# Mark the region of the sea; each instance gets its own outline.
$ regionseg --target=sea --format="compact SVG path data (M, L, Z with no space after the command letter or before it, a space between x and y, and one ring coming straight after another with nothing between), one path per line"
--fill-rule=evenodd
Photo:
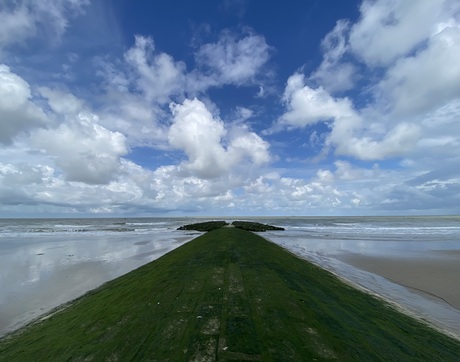
M0 219L0 337L36 319L40 318L56 308L113 279L154 260L200 235L202 233L176 230L181 225L212 220L224 220L230 222L237 220L249 220L284 227L286 231L271 231L259 234L298 255L336 274L348 282L365 289L395 304L412 313L460 335L460 311L444 302L423 296L374 274L360 270L342 261L339 256L349 253L371 256L400 257L417 257L422 253L432 251L460 251L460 216L425 216L381 217L216 217L86 218Z

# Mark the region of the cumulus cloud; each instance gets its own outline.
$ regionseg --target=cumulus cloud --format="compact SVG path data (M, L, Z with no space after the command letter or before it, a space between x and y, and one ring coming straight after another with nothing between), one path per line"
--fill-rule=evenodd
M203 103L196 99L192 100L187 100L182 104L173 104L171 110L174 116L174 122L171 126L168 134L170 144L174 147L182 150L187 154L188 160L184 167L199 176L205 178L210 178L218 176L227 170L231 165L227 163L226 151L222 145L221 142L226 132L222 120L214 119Z
M305 84L305 77L301 74L295 74L289 78L283 97L286 108L286 112L279 119L279 124L289 127L300 128L313 125L322 121L329 121L331 131L325 141L326 145L335 147L335 153L339 155L349 155L365 160L382 159L407 153L415 146L420 136L420 130L417 125L406 122L398 124L394 127L380 127L383 125L376 125L369 121L365 123L360 113L355 110L350 100L346 98L334 98L322 88L314 89Z
M0 50L4 47L16 44L20 44L28 39L41 35L46 35L46 38L51 41L59 41L66 30L69 22L69 17L81 14L89 3L89 0L47 0L41 1L23 0L17 1L9 1L3 2L0 6L0 22L2 25L0 28Z
M329 142L336 145L336 154L341 155L351 155L363 160L379 160L392 157L396 157L404 155L412 151L420 137L420 128L416 125L409 123L402 123L397 125L378 139L364 135L347 137L351 134L349 129L341 126L339 121L339 125L333 129L333 131L328 139Z
M0 63L0 143L9 144L13 141L14 137L23 132L26 132L35 127L46 123L46 117L42 110L33 102L30 86L23 78L12 72L8 66Z
M56 164L63 173L66 180L82 182L90 184L102 184L107 183L116 178L120 168L120 157L128 152L125 138L121 133L108 130L99 124L99 117L84 107L83 102L71 94L45 87L40 89L41 94L47 98L50 107L54 112L55 117L60 121L57 127L50 127L46 129L38 129L29 136L32 147L44 151L48 155L52 156Z
M72 94L61 90L54 89L47 87L39 87L38 91L43 97L47 99L48 104L53 112L59 114L67 115L69 114L73 115L78 113L84 106L84 102L76 97Z
M129 145L136 146L160 147L167 142L167 125L159 122L166 114L162 107L165 100L175 96L169 92L176 90L176 85L161 90L161 85L169 82L165 79L157 84L150 83L150 90L148 84L148 77L144 78L137 66L128 63L124 57L123 62L119 61L99 58L96 61L97 73L103 80L103 105L100 111L100 124L109 129L123 133L126 137ZM147 73L152 75L158 71L153 65L146 65L144 69ZM134 44L125 54L140 52ZM144 92L145 86L149 96Z
M133 46L124 53L123 61L97 58L98 75L103 78L106 91L105 97L106 103L101 121L104 126L121 132L126 135L130 144L164 148L168 139L169 113L166 107L170 102L180 102L188 95L198 96L212 87L220 87L226 84L232 84L240 86L247 84L252 85L270 56L270 49L262 36L249 32L239 36L229 31L224 31L217 42L204 44L196 51L196 68L188 73L184 62L176 60L169 54L156 50L153 38L137 35ZM250 117L249 109L242 108L241 117Z
M113 179L118 174L120 162L120 156L126 154L127 150L124 143L124 138L120 133L112 132L94 123L91 116L80 114L78 121L71 125L63 124L56 129L48 130L40 130L33 137L33 144L38 148L44 150L55 158L57 164L64 173L67 180L82 182L90 184L100 184L107 183Z
M342 59L348 48L348 36L350 25L348 21L343 20L339 20L334 28L323 40L321 45L323 52L323 61L316 71L311 74L310 79L316 82L325 88L329 92L344 91L352 88L356 77L356 68L351 62L343 62Z
M387 72L385 77L378 86L381 93L391 105L395 113L408 115L429 111L445 105L449 102L460 98L460 68L457 63L460 58L460 23L451 22L443 24L442 28L428 39L426 47L411 56L399 59Z
M280 122L285 125L303 127L322 121L327 121L345 117L357 118L350 101L346 98L339 99L334 98L326 91L321 87L314 89L305 84L305 78L303 74L296 73L289 78L282 99L288 110L280 118Z
M389 0L365 1L360 6L361 17L354 25L344 20L338 21L335 27L324 39L322 43L324 58L317 70L308 78L298 73L291 76L288 80L282 100L285 106L285 112L279 119L274 129L281 127L294 128L310 126L326 121L331 130L324 142L327 147L332 147L337 155L347 155L366 160L374 160L411 155L419 155L442 144L444 149L455 149L459 139L451 133L457 129L455 111L445 111L454 109L460 94L460 75L457 60L460 56L460 26L458 20L459 4L448 0L424 1L405 3ZM350 99L332 97L331 92L345 90L352 84L354 66L349 63L353 56L366 64L369 74L366 92L370 100L366 106L360 109L355 106ZM310 84L315 82L322 85L314 88ZM374 72L376 66L381 68Z
M452 207L452 203L446 203L443 198L459 201L456 194L459 177L458 171L453 165L458 163L460 141L459 116L459 69L456 64L459 57L459 3L451 0L421 1L405 3L389 0L365 1L360 5L361 17L355 25L341 20L322 42L324 55L322 64L307 78L296 73L289 78L282 100L286 110L273 129L310 127L314 139L317 135L315 125L326 120L330 130L324 141L325 146L333 149L336 155L343 155L369 161L405 157L398 170L380 170L377 164L368 169L359 169L344 161L336 161L333 184L340 190L342 207L348 203L343 196L350 196L349 201L361 207L378 207L394 211L405 209L420 210L424 209L441 210ZM350 62L362 62L368 75L366 89L355 88L368 97L367 104L360 109L350 99L331 96L331 92L346 90L353 79L353 68L341 75L335 71L346 70ZM296 194L307 195L313 184L290 180L288 184L297 186ZM320 173L317 178L322 175L331 181L330 173ZM356 198L346 191L355 190ZM338 85L331 84L336 76ZM316 89L311 83L321 84ZM333 75L328 79L327 70Z
M102 108L99 113L101 125L108 129L122 133L130 146L165 148L167 144L168 120L167 104L184 93L185 65L181 62L176 62L170 55L156 50L153 38L136 35L133 44L124 54L122 59L97 57L95 61L98 76L102 79L102 85L104 92L102 99Z
M171 55L156 50L153 38L139 35L135 35L135 43L124 55L125 64L121 65L106 60L98 59L99 73L106 81L106 85L111 94L118 93L123 95L127 94L133 96L133 88L151 105L161 106L175 100L182 98L187 94L197 95L206 91L211 87L218 87L228 84L240 86L247 84L253 84L270 57L270 48L265 41L264 37L250 32L241 36L229 31L223 31L217 42L203 44L197 51L195 55L196 68L188 73L184 62L175 60Z
M187 156L188 160L181 164L184 169L203 179L215 178L228 173L230 169L239 163L249 159L253 164L260 165L266 163L270 160L267 143L254 133L242 128L232 132L231 137L227 137L228 133L223 122L211 114L203 103L196 98L192 100L186 100L181 104L172 104L171 109L174 119L169 131L169 142L175 148L183 150Z
M234 130L232 139L228 147L228 154L230 155L238 161L248 157L254 165L262 165L268 163L271 158L268 150L270 145L254 132L249 132L246 127L241 127L236 130Z
M150 37L145 37L137 35L135 38L135 45L125 53L125 59L128 64L132 66L137 77L135 81L138 89L146 96L148 100L160 103L168 103L171 96L181 92L183 88L183 79L185 71L185 64L181 62L175 62L171 56L165 53L159 52L155 52L154 40Z
M342 185L336 182L334 173L329 170L323 169L319 169L310 180L300 178L286 177L276 173L267 173L253 180L244 186L245 191L248 196L247 200L241 200L240 207L255 209L261 212L268 210L275 214L284 213L288 210L293 213L304 214L307 209L309 215L322 214L329 214L332 210L353 208L356 204L353 200L357 198L356 193L340 189ZM265 195L270 195L269 199Z
M189 84L189 89L199 91L214 86L220 86L226 84L230 84L239 86L248 83L254 83L262 68L266 64L270 57L271 51L263 36L255 34L250 31L246 35L241 37L229 31L223 31L216 43L208 43L201 46L195 54L195 60L197 64L198 70L190 75Z
M49 176L49 168L41 165L32 165L23 163L18 165L14 165L9 163L4 163L0 162L0 200L2 205L10 205L25 204L33 202L34 194L35 189L44 189L47 176Z
M384 66L389 64L399 57L404 56L423 44L435 27L445 14L445 10L454 6L458 8L454 1L444 0L426 0L403 2L395 0L380 0L374 1L364 0L360 7L361 18L352 28L350 35L350 47L354 53L370 66Z
M73 84L33 84L38 79L18 72L19 67L0 65L0 209L5 213L30 206L33 210L106 213L167 211L228 213L283 214L372 213L385 208L389 211L447 206L458 210L460 126L460 77L458 65L460 42L458 11L460 6L456 0L423 0L406 3L393 0L364 0L360 8L361 16L355 24L346 20L339 21L321 43L323 60L311 74L293 73L287 81L281 100L284 110L279 115L277 105L267 105L267 98L231 105L215 99L211 88L252 86L261 98L274 94L267 82L272 51L265 38L252 30L222 31L214 42L194 46L194 58L184 62L156 48L153 36L136 35L132 46L117 58L115 53L94 59L100 78L91 80L98 97L81 87L72 95ZM53 38L59 43L74 16L84 11L89 1L65 0L36 2L21 0L0 4L0 49L7 53L31 41ZM323 148L319 155L334 154L334 162L317 157L320 166L302 163L295 169L284 169L284 159L271 156L269 143L252 130L260 127L271 118L277 119L273 131L306 129L295 136L305 137L303 150ZM275 147L284 141L272 132L270 139ZM308 158L297 150L288 155L294 159ZM149 154L134 151L145 147L155 150ZM276 169L269 163L277 158ZM357 166L353 159L365 160ZM270 107L270 116L263 112Z
M147 101L141 96L129 93L124 95L118 94L112 97L114 103L107 104L101 114L100 124L109 129L122 133L126 138L129 145L143 147L152 147L162 149L166 148L167 140L168 125L160 122L161 118L165 116L165 112L161 109Z

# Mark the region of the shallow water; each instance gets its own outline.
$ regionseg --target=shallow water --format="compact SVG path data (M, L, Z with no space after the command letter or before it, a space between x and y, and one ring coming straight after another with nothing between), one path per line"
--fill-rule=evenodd
M0 335L18 327L59 305L77 297L109 280L113 279L153 260L200 234L175 230L180 225L203 221L203 218L124 218L120 219L0 219ZM261 235L343 277L403 306L411 312L434 321L442 327L460 334L460 311L442 302L424 297L374 274L368 273L353 267L339 260L344 253L353 253L362 255L411 258L424 257L431 252L439 254L454 252L458 253L460 249L460 216L446 217L324 217L240 218L207 218L227 221L252 219L256 221L286 227L285 232L266 232Z
M2 219L0 225L0 335L15 329L62 304L76 298L108 281L120 276L157 258L199 235L201 233L187 233L174 230L185 220L167 220L151 219L147 220L125 219L86 219L8 220Z

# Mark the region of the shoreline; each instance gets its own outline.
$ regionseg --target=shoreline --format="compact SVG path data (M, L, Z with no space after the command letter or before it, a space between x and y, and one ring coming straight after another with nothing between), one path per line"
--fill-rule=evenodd
M80 248L72 248L70 243L62 242L64 248L54 249L52 244L42 243L38 246L40 253L34 251L28 254L28 263L23 263L22 267L40 265L44 269L35 268L37 280L18 283L6 290L4 288L0 308L0 339L54 312L64 306L99 288L105 284L159 258L168 252L194 239L198 235L182 234L168 235L157 241L152 240L136 241L128 240L124 246L113 246L112 250L116 253L126 250L128 251L126 257L109 259L100 258L90 259L85 255L81 256L87 243L83 243ZM49 255L53 255L50 263L44 261ZM11 274L13 279L17 274ZM49 269L46 264L53 266ZM15 278L11 282L17 282ZM117 240L118 245L122 244Z
M370 256L353 253L347 253L337 257L337 259L357 268L383 277L388 280L411 290L425 297L441 301L460 311L460 288L458 288L458 277L460 274L460 254L457 253L457 258L446 257L442 257L434 255L427 255L423 257L396 257Z
M330 272L345 283L376 297L407 315L428 324L439 331L460 341L460 290L458 286L457 277L460 273L460 250L433 250L416 253L408 253L405 258L393 256L372 256L361 253L339 250L332 253L323 253L311 250L306 246L284 241L284 237L268 235L267 240L281 247L297 257L312 263L324 270ZM441 291L432 289L424 284L424 278L419 278L419 284L415 284L409 279L401 280L400 275L389 275L388 271L397 271L401 274L401 268L410 265L422 275L426 275L431 270L438 270L437 274L432 276L431 285L442 287ZM447 266L455 270L441 271L437 269L440 264L446 269L446 259L448 261ZM380 271L371 266L373 261L379 261ZM431 269L424 270L424 262L431 263ZM449 283L445 282L445 275L449 275ZM456 300L451 300L453 293ZM396 264L398 268L393 267L392 263ZM439 279L444 282L438 283Z
M445 327L441 322L426 315L421 314L409 309L404 305L361 285L357 282L347 278L339 273L326 268L318 262L310 260L303 255L299 255L283 246L280 247L295 257L313 264L323 270L332 274L343 283L372 296L377 298L383 302L388 304L400 312L425 324L448 336L460 341L460 330L452 330L452 328ZM386 271L388 266L385 264L388 260L395 261L391 258L373 257L365 256L360 254L348 253L347 254L336 258L342 261L357 268L380 276L392 282L418 294L423 297L441 301L456 309L460 310L460 308L451 304L440 296L426 290L420 289L410 285L405 285L398 281L385 276L386 273L378 272L375 264L370 264L370 259L375 262L376 258L380 263L380 267L384 267ZM64 310L70 307L86 296L90 295L103 288L106 284L142 267L142 265L130 271L113 279L104 282L76 297L55 306L43 313L27 319L21 320L15 328L7 331L0 335L0 340L5 339L22 329L28 328L33 325L39 323ZM269 242L279 246L267 238L263 238ZM398 260L398 264L404 260ZM172 248L168 253L174 250Z
M346 252L333 256L333 258L353 267L379 276L425 298L446 304L460 311L460 291L457 287L456 276L460 274L460 250L437 250L429 253L425 252L415 257L399 258L379 256L372 256L350 252ZM321 263L317 260L313 260L306 255L272 240L264 235L257 234L274 244L279 245L285 250L298 257L314 264L324 270L331 272L343 282L377 297L382 300L392 305L407 315L420 320L448 335L460 340L460 328L447 326L441 321L425 313L421 313L386 295L381 294L353 280ZM56 304L53 299L44 307L31 310L16 317L13 324L4 325L0 333L0 339L28 325L46 318L110 281L116 278L106 279L77 295L73 295L69 298L65 297L63 301ZM182 244L196 238L198 235L183 235L172 239L174 243ZM422 277L431 271L439 271L440 265L443 273L432 276L431 287L426 285L427 279ZM422 275L418 280L418 284L413 282L411 274L406 272L408 268ZM130 259L135 259L151 253L156 254L155 259L159 257L158 251L131 256ZM133 243L137 245L151 244L151 242L144 241ZM450 282L446 284L445 275L451 275ZM446 272L446 261L449 268L454 268ZM80 264L81 269L86 269L86 265ZM131 269L117 277L126 275ZM444 288L439 291L440 285ZM68 290L67 295L72 295ZM430 267L426 268L427 262ZM451 299L454 293L454 300ZM138 265L136 269L143 265Z
M401 361L408 357L436 361L450 361L460 354L460 344L458 340L405 313L384 301L345 282L340 278L258 235L234 228L223 228L203 235L154 261L105 284L31 324L0 340L0 359L16 360L52 358L69 358L102 360L115 357L119 360L142 358L181 360L265 360L280 359L301 360L308 356L312 359L375 360L389 354Z
M275 244L281 247L289 253L298 258L306 261L315 265L319 268L333 275L343 283L350 286L355 289L372 296L389 305L397 311L430 327L445 335L460 341L460 328L455 328L451 326L447 326L435 318L428 315L422 315L402 303L395 300L390 297L381 294L363 285L358 282L348 278L339 272L335 270L326 267L317 261L311 259L306 256L289 249L284 245L280 245L266 238L270 242ZM398 283L389 279L385 278L386 279L395 284L413 291L425 298L427 294L430 295L430 293L422 290L417 290L408 286ZM442 299L442 298L431 294L435 298L444 302L453 308L458 309ZM350 263L349 265L365 271L370 272ZM360 258L365 259L368 257L358 254ZM383 275L376 274L383 278Z
M358 282L348 278L336 271L326 268L318 262L306 258L285 249L294 255L311 263L332 274L338 279L344 283L354 288L372 296L391 306L396 310L405 315L427 325L432 328L445 335L460 341L460 328L456 328L446 325L441 321L429 315L418 312L403 303L397 301L390 297L379 293L363 285ZM457 310L457 309L440 297L436 296L427 292L403 285L378 274L372 273L419 295L425 299L429 296L437 302L441 301L442 302ZM364 271L369 272L368 270L360 269ZM353 266L357 268L359 266Z

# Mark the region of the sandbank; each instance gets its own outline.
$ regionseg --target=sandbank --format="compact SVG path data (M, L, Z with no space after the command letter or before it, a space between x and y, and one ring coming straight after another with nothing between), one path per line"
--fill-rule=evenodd
M346 253L336 257L342 261L357 268L379 275L393 282L403 286L425 297L441 300L460 310L460 290L459 286L460 264L460 252L455 250L450 251L432 251L421 254L416 257L408 257L400 256L396 257L380 256L372 256L354 253Z

